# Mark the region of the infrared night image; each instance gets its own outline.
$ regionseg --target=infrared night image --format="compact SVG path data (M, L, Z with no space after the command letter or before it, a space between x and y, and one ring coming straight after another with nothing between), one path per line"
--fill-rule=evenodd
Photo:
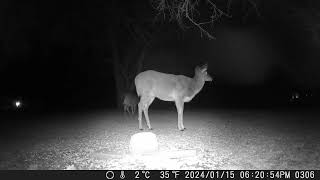
M0 170L315 170L320 168L320 2L315 0L298 1L294 0L238 0L142 0L120 1L115 0L65 1L40 1L5 0L0 2L0 83Z

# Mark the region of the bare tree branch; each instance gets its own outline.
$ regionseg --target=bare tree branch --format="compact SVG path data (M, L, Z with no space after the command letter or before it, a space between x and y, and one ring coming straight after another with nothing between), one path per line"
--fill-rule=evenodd
M255 2L252 1L254 0L247 0L252 6L254 9L258 17L261 17L261 14L257 6L257 3Z
M200 30L202 36L202 34L203 34L210 39L215 39L215 37L210 33L206 30L204 26L208 24L212 24L217 20L223 16L230 17L229 13L225 12L219 8L218 9L217 5L210 0L151 0L151 3L153 7L154 8L159 12L157 16L157 17L162 14L165 19L166 17L166 12L169 16L169 21L176 21L182 29L186 28L185 22L184 24L184 19L186 19L194 25ZM200 12L197 9L200 3L200 1L205 2L208 6L211 12L211 16L207 17L208 21L199 22L195 19L200 16ZM228 1L228 10L229 12L230 5L229 0Z

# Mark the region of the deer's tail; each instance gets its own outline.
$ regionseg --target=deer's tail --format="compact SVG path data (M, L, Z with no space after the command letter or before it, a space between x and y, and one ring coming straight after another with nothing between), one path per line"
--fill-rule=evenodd
M136 76L134 82L135 87L136 91L138 97L142 96L141 95L138 83L138 76Z
M139 88L136 88L136 92L138 97L142 96L141 95Z

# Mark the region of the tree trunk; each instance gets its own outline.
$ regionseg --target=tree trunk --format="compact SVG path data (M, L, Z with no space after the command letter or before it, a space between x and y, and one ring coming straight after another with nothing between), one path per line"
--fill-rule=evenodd
M114 74L116 90L116 99L117 107L121 109L122 103L122 92L124 88L123 82L124 82L123 78L121 74L120 56L119 53L118 39L119 20L117 4L116 4L115 0L112 0L111 5L111 9L110 7L109 11L111 14L111 22L108 23L108 39L110 42L112 54L113 74Z
M128 91L135 91L134 79L137 73L141 72L143 59L144 59L144 53L146 49L146 43L140 39L136 40L131 37L128 38L129 35L128 30L121 29L120 21L122 19L120 10L117 6L116 0L112 0L111 5L108 10L108 13L111 13L111 18L107 25L108 29L108 39L110 43L112 52L113 74L114 74L116 90L117 107L119 108L122 107L123 94ZM118 42L123 42L124 39L127 42L119 44Z
M115 80L116 94L117 107L120 108L122 107L122 96L124 88L124 79L122 75L121 74L121 69L119 53L119 48L117 42L117 38L116 40L117 35L116 31L111 27L109 29L109 39L111 43L112 52L112 56L113 72Z

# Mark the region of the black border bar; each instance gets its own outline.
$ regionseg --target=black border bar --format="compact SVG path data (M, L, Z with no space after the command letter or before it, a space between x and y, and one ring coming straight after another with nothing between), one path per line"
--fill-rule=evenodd
M113 179L120 180L122 179L127 180L139 179L143 180L154 179L199 179L224 180L231 179L242 180L256 179L267 180L271 179L275 180L296 179L320 179L320 170L34 170L0 170L0 179L20 179L18 180L33 179L35 180L40 179L55 179L59 180L66 179L70 180L71 179L97 179L106 180Z

